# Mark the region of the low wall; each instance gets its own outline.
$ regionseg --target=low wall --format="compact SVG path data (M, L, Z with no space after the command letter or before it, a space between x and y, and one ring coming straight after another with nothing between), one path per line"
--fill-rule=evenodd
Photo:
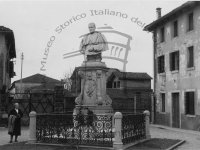
M156 112L155 123L156 124L158 124L166 126L170 126L170 113L162 113Z
M193 116L189 115L181 114L181 128L186 129L200 131L200 116L198 115Z

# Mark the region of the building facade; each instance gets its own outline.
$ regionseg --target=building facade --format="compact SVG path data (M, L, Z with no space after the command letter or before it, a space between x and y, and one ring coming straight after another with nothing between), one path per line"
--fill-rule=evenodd
M200 2L196 1L191 1L185 3L179 7L173 10L167 14L161 17L161 8L157 8L157 19L145 27L144 30L149 31L153 33L153 43L154 53L153 57L154 63L154 87L155 97L157 102L156 119L156 123L173 127L187 129L196 130L200 130Z
M112 106L115 112L119 111L123 113L143 112L145 110L149 110L151 113L152 109L152 98L151 79L152 79L147 73L131 72L122 72L116 69L109 76L107 80L107 92L110 97L111 97L112 101Z
M14 69L13 59L16 58L15 41L13 31L8 28L1 26L0 27L0 114L2 110L3 112L4 110L4 104L6 103L7 99L5 95L6 91L7 92L11 85L11 78L13 78L15 74Z
M20 79L22 80L17 80L13 82L11 87L10 89L10 93L13 94L27 93L32 92L36 92L50 91L54 91L57 85L58 86L63 86L62 82L56 79L54 79L50 77L37 73L37 74L32 75L25 78Z

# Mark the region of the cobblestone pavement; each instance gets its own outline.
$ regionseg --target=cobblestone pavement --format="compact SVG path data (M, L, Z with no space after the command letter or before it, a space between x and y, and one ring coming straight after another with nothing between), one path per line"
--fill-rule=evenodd
M0 127L0 145L4 145L9 143L10 139L10 135L8 135L8 129L3 127ZM18 141L20 142L23 141L27 141L28 139L28 127L23 127L21 131L21 136L18 137Z
M196 131L187 130L172 128L163 126L155 125L151 125L150 132L152 138L161 138L178 139L185 140L185 143L184 143L175 149L177 150L200 150L200 132Z
M185 130L173 128L157 125L151 125L150 128L150 133L152 138L163 138L174 139L178 139L185 140L186 142L180 146L175 149L178 150L200 150L200 132L197 131ZM7 133L7 128L1 128L0 126L0 145L8 144L8 143L10 139L9 135ZM28 127L23 127L22 130L22 134L18 139L19 142L28 140Z

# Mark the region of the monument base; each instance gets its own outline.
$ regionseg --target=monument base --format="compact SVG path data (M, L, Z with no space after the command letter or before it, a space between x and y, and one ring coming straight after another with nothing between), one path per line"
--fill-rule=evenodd
M96 115L113 115L112 102L111 98L107 95L106 91L106 87L107 73L109 69L108 67L107 69L105 62L97 61L83 61L82 66L78 68L78 74L80 75L81 79L81 92L75 101L77 105L75 106L73 114L75 115L79 114L86 115L92 113ZM88 112L91 111L93 112Z
M91 106L99 106L95 110L99 109L102 110L101 106L106 109L108 108L105 108L111 106L112 102L111 98L107 95L106 90L106 83L107 75L106 73L108 72L109 68L107 68L104 62L90 61L86 61L84 62L83 62L82 66L78 68L78 73L81 77L81 92L75 101L77 105L85 105L90 107Z

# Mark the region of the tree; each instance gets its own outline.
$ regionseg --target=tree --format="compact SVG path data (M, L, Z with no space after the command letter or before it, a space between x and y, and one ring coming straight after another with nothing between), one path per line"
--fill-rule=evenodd
M71 68L69 72L65 72L64 75L63 79L60 81L64 82L64 89L69 90L67 91L71 91L72 83L72 82L71 78L70 78L72 74L72 71Z

